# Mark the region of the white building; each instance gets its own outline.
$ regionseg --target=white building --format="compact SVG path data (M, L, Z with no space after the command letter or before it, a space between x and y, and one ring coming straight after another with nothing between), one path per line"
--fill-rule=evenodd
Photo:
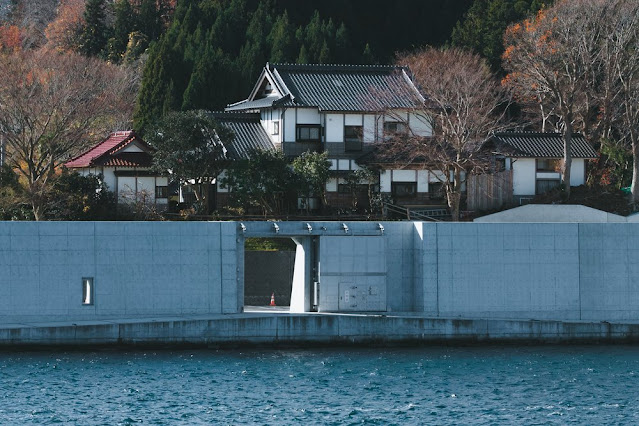
M108 189L116 193L118 202L143 202L165 208L168 203L168 180L166 176L161 176L151 171L152 157L153 148L147 144L132 131L119 131L110 134L107 138L85 152L66 163L66 167L83 175L92 174L96 175L101 174Z
M306 151L327 151L332 165L333 175L326 187L329 203L337 199L336 195L344 191L344 176L358 169L358 160L371 151L375 143L391 133L410 131L414 136L432 136L431 120L423 112L424 99L412 82L405 68L392 66L348 65L284 65L267 63L247 99L228 106L226 112L242 112L250 123L260 123L264 135L257 137L251 132L254 143L239 135L236 129L240 120L236 118L227 124L237 132L234 143L246 148L258 143L261 148L266 143L292 157L299 155ZM428 199L429 184L438 181L434 175L425 170L381 170L379 184L381 192L395 195L403 199ZM221 122L226 125L228 117L218 116Z
M512 170L512 193L515 203L522 203L559 185L561 178L560 172L563 159L564 144L561 133L509 132L497 133L483 146L495 155L503 170ZM579 186L586 184L586 160L597 158L596 152L581 134L574 134L572 140L572 161L570 178L571 186Z

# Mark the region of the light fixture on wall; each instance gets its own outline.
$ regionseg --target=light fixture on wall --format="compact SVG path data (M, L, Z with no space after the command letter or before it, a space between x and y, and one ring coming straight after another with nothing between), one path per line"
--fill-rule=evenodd
M380 223L378 223L378 227L380 231L380 232L383 236L384 233L384 229L385 230L383 225Z
M342 227L345 233L348 233L349 231L349 230L348 226L344 223L343 222Z
M240 223L240 226L243 233L245 233L247 229L245 225L242 223Z
M310 224L311 223L306 223L306 227L308 231L309 234L312 233L313 228L312 227Z
M273 226L275 233L279 233L280 228L279 227L277 224L278 223L273 223Z

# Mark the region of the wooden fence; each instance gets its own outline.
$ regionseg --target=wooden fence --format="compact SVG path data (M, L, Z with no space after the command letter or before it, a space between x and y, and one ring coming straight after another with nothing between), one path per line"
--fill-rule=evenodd
M513 174L511 170L501 172L492 174L472 175L468 176L467 183L467 210L490 210L500 208L504 203L508 203L512 201L513 193Z

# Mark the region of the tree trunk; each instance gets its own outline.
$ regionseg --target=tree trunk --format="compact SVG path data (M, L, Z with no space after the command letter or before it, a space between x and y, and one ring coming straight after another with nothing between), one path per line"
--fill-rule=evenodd
M43 218L43 206L39 203L33 200L32 205L32 209L34 216L35 221L41 221Z
M569 199L570 195L571 185L571 176L570 178L572 159L571 151L572 139L572 127L571 118L567 117L565 124L563 133L564 151L564 155L562 167L562 173L561 177L564 189L565 199Z
M633 163L633 173L631 187L631 195L630 200L633 204L639 201L638 191L639 177L639 140L634 139L632 143Z
M461 191L461 170L456 168L454 172L454 181L449 184L449 186L452 190L447 191L448 205L451 211L451 217L452 221L459 221L460 217Z

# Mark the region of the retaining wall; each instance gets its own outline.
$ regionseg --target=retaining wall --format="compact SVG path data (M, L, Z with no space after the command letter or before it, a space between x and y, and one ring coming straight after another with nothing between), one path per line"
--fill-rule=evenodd
M348 233L339 222L281 222L277 232L272 222L246 223L246 236L254 227L264 235L304 235L331 243L333 250L320 251L320 270L326 273L327 282L321 282L320 299L324 293L323 303L339 310L340 306L343 283L366 284L367 277L374 277L376 287L385 286L386 312L412 312L431 317L456 318L615 321L639 321L639 223L546 224L488 223L348 222ZM241 313L244 300L244 267L243 232L239 223L225 222L0 222L0 323L47 321L68 321ZM95 304L82 305L82 281L83 277L93 277L95 287ZM379 289L370 290L368 303L384 307ZM368 244L370 237L381 244Z
M204 314L235 313L243 306L238 271L243 254L236 250L236 223L214 222L0 222L0 323L23 321L50 321ZM94 304L83 305L82 280L86 276L94 280Z
M425 223L416 225L423 236L420 256L421 260L423 291L421 298L426 315L445 317L488 318L517 318L602 321L639 320L639 225L626 223L550 224L503 223L499 224L467 223Z

